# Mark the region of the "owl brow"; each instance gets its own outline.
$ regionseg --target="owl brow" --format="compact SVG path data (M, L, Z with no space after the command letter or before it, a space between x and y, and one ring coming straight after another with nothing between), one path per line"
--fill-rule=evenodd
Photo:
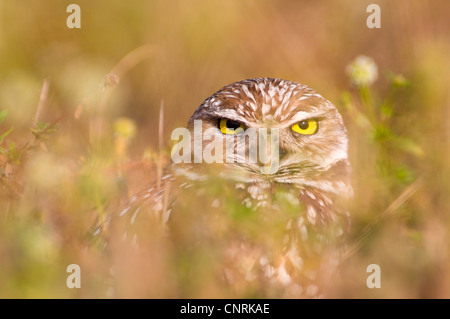
M287 123L286 127L293 125L301 121L305 120L314 119L318 121L320 121L325 118L325 112L318 112L312 113L300 112L302 113L301 116L297 116L300 114L298 113L291 118Z
M218 119L225 119L241 123L247 125L245 126L250 126L250 123L244 119L242 115L239 115L239 113L233 110L227 110L223 112L220 111L216 111L211 114Z

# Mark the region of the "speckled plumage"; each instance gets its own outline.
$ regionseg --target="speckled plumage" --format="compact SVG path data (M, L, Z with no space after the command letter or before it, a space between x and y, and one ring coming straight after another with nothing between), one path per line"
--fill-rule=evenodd
M352 196L350 181L351 168L347 156L347 134L341 116L333 104L305 85L279 79L259 78L236 82L226 86L206 99L194 113L188 124L188 129L193 133L194 121L201 120L203 130L213 129L214 140L232 141L235 149L248 147L244 138L236 135L229 136L222 133L217 127L217 119L225 118L244 124L246 128L277 128L279 132L279 166L276 172L261 175L260 163L239 163L235 153L224 155L224 164L188 163L168 163L160 189L153 185L129 200L129 205L118 212L118 216L128 216L132 225L144 206L165 222L173 216L177 193L191 193L205 201L205 210L223 206L225 198L216 197L208 198L207 190L211 174L226 181L223 187L233 188L240 205L258 212L262 217L279 214L283 215L287 204L289 210L297 210L298 214L283 217L286 222L281 248L277 253L269 252L242 237L232 241L225 250L224 277L229 284L241 286L246 282L264 280L279 293L275 296L301 297L311 297L321 295L323 283L327 281L338 261L349 219L345 206L345 200ZM310 135L301 135L291 130L291 126L300 121L314 118L318 123L317 133ZM208 147L208 141L204 141L202 148ZM164 192L170 187L169 195Z

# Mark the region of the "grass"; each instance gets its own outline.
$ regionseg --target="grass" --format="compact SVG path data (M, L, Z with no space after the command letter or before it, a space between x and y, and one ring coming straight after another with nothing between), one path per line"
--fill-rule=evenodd
M0 4L0 169L0 298L199 297L260 297L277 295L260 286L234 290L221 286L217 274L222 242L217 235L232 237L223 226L230 224L243 233L249 232L255 240L275 250L280 228L261 223L229 196L225 212L217 211L218 219L208 224L198 224L206 199L185 195L186 214L174 221L173 240L147 233L145 250L137 251L115 239L107 252L95 246L86 247L86 235L97 220L104 220L111 210L153 180L159 180L162 165L169 159L171 129L186 125L190 115L203 100L222 86L237 80L259 76L279 77L304 83L316 89L338 107L348 128L355 197L351 204L352 224L349 249L339 275L331 284L333 297L395 298L450 297L449 241L450 142L448 82L449 78L448 4L441 2L379 2L382 9L382 29L365 29L366 5L343 1L332 3L318 2L303 4L289 0L283 5L271 2L211 1L207 4L197 1L188 6L181 1L121 4L104 1L78 3L82 10L82 29L70 30L65 27L65 5L48 0L44 4L30 3L25 11L13 2ZM345 69L359 55L370 56L378 68L378 79L364 83L354 81ZM82 289L66 288L67 266L74 263L82 268ZM379 264L382 272L382 289L367 289L367 265ZM140 228L154 230L152 225L143 223ZM215 184L211 192L220 192L222 188ZM209 21L208 29L199 21Z

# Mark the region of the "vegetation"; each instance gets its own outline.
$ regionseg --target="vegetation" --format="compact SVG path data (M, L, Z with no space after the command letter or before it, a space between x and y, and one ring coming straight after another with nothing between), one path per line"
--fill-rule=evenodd
M216 254L212 242L187 250L184 240L219 233L221 227L198 230L194 224L172 242L149 236L144 253L115 242L108 251L86 244L86 237L92 226L151 181L157 179L170 153L170 133L175 127L185 126L190 115L205 98L224 85L241 79L264 76L277 77L307 84L335 103L343 116L349 132L355 196L351 205L352 229L349 248L339 276L333 284L332 297L399 298L450 297L449 230L450 192L450 110L448 88L450 69L449 3L442 1L378 1L382 11L382 29L367 29L366 3L343 1L188 1L77 1L81 8L82 29L67 29L66 4L60 1L46 0L21 5L11 1L0 3L0 298L179 297L243 297L262 296L256 292L233 293L217 285L214 272ZM245 209L230 200L227 207L230 219L262 240L280 235L277 226L272 229L248 216ZM82 272L82 289L67 289L67 268L69 264L79 264ZM379 264L382 272L381 289L369 289L366 285L368 264ZM186 213L197 217L203 203L191 196ZM165 115L160 126L161 104Z

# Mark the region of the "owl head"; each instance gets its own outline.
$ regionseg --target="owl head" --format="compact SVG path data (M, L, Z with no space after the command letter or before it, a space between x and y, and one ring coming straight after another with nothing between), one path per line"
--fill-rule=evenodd
M348 140L343 120L335 106L315 91L305 85L280 79L266 78L257 78L236 82L224 87L206 99L198 108L189 120L188 127L192 137L192 158L194 163L204 163L198 156L212 155L227 176L250 181L266 180L277 183L289 183L319 188L325 191L348 193L351 189L349 181L350 175L350 167L347 154ZM202 134L201 144L197 139ZM252 157L256 152L257 158Z

